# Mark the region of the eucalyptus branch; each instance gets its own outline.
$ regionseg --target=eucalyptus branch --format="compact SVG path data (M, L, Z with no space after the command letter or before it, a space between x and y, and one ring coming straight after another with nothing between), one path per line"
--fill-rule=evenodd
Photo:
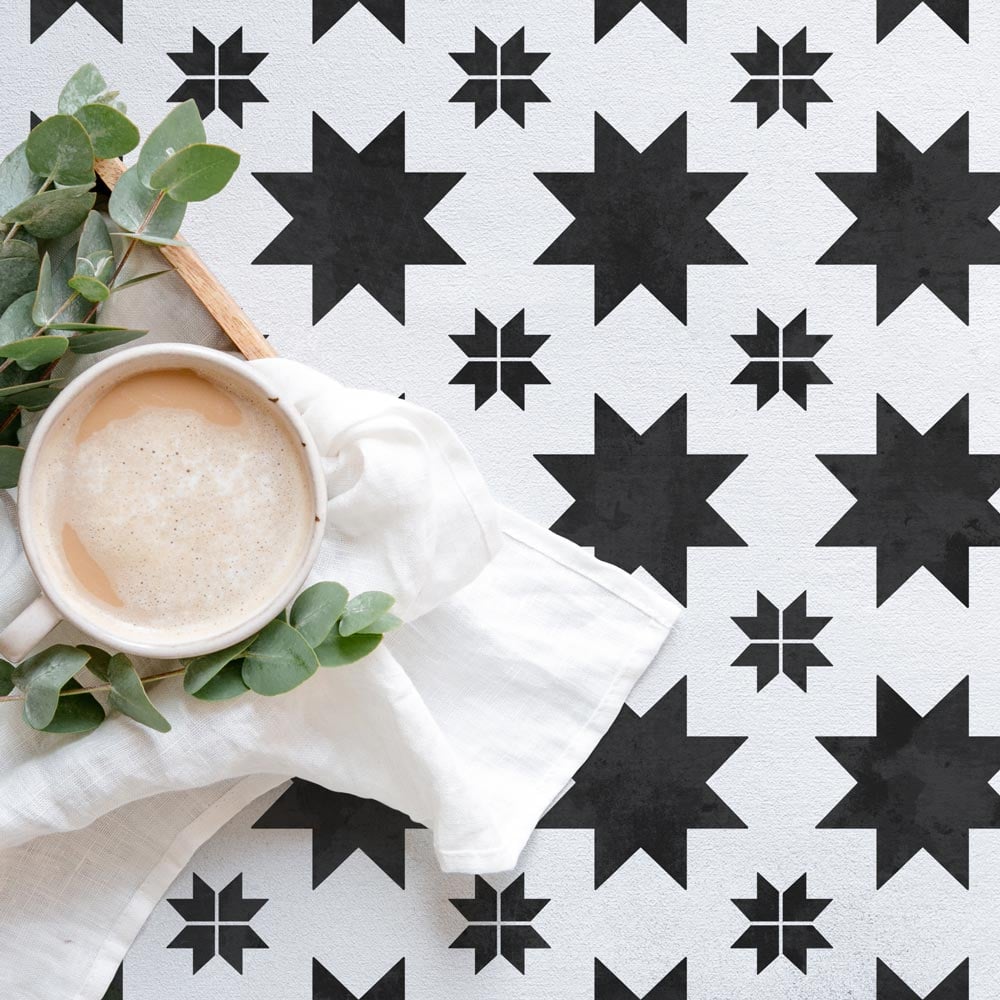
M3 241L3 246L10 242L22 227L22 223L15 223L6 235ZM35 194L41 194L50 188L53 181L53 177L49 175Z
M109 683L86 687L81 687L60 692L60 697L72 697L77 695L92 694L111 691L114 687ZM183 675L186 670L185 666L175 669L155 674L143 676L139 678L143 687L165 679ZM0 703L25 701L25 695L7 695L0 697Z

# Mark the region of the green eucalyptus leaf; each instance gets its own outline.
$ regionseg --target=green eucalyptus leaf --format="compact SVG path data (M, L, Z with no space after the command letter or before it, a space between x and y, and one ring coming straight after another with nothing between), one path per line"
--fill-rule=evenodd
M382 641L382 635L360 633L345 638L334 629L315 650L320 666L325 667L337 667L356 662L373 652Z
M80 643L77 647L87 652L89 658L86 664L86 669L92 673L103 683L109 683L108 668L112 654L98 647Z
M14 340L19 340L32 335L38 328L31 316L36 294L32 291L21 296L5 310L0 318L0 344L8 343Z
M0 659L0 697L4 697L10 694L14 688L13 674L14 666L6 660Z
M110 295L110 288L98 279L82 275L77 275L69 280L68 285L91 303L104 302Z
M5 214L37 193L44 180L31 170L26 154L26 142L22 142L0 162L0 214Z
M69 342L66 337L58 336L42 335L8 343L0 346L0 357L11 358L24 370L29 371L47 364L61 357L68 350Z
M36 246L18 239L12 239L0 244L0 312L6 309L20 296L36 287L40 264Z
M78 734L92 732L107 718L104 709L100 703L93 695L85 693L66 696L65 692L82 691L82 686L71 678L62 688L63 695L59 697L55 712L49 724L40 729L44 732L54 734Z
M52 379L0 388L0 406L19 406L29 411L41 409L50 404L59 392L66 380L62 378Z
M113 294L125 289L163 275L171 273L176 269L170 267L150 272L122 281L117 282L111 290Z
M243 655L257 637L255 633L244 640L225 649L194 658L183 662L186 668L183 682L184 690L189 694L196 694L227 665Z
M205 129L195 101L188 100L173 108L162 121L149 135L142 146L136 167L139 180L147 187L151 187L151 176L156 169L178 151L193 144L204 143L206 139Z
M61 185L75 185L92 184L94 180L94 150L86 130L79 120L69 115L55 115L44 120L30 132L26 146L26 154L29 166L34 173L49 178Z
M362 632L385 614L394 605L395 600L391 595L377 591L367 591L356 596L349 601L339 624L339 631L342 636L347 637Z
M58 112L64 115L74 115L82 106L109 96L108 86L102 75L95 65L88 63L78 69L63 88L58 100Z
M347 604L349 591L340 584L332 582L320 582L304 590L296 599L291 608L290 623L303 637L309 645L315 648L322 642L334 627Z
M242 669L242 677L245 684L256 693L269 696L282 694L295 688L312 676L318 668L317 656L301 634L281 619L272 622L264 628L246 652Z
M42 260L39 276L38 286L32 310L32 318L38 328L51 328L54 323L71 324L79 322L88 310L88 302L70 288L68 282L71 276L75 262L72 258L64 258L58 266L53 268L50 254L46 253Z
M19 224L30 233L41 239L54 239L69 234L82 223L95 203L96 195L91 189L92 183L47 190L27 199L5 213L2 222Z
M25 449L20 447L5 445L0 445L0 489L11 489L16 487Z
M157 194L145 187L140 179L137 167L132 167L124 173L115 186L109 202L109 212L114 221L130 234L134 234L143 224L155 201ZM144 241L156 236L168 240L176 236L185 213L185 205L168 198L164 197L142 232Z
M55 714L60 692L65 684L85 665L89 657L88 652L69 645L57 644L29 657L16 667L13 673L14 684L25 693L24 720L34 729L44 729L51 722Z
M83 355L101 352L138 339L146 335L149 331L120 328L106 328L87 332L78 333L69 339L69 351L75 354ZM84 323L78 326L86 326Z
M140 138L138 129L123 113L113 107L103 103L90 103L79 108L74 114L84 127L92 144L94 156L98 159L104 159L120 157L136 148Z
M111 690L108 697L110 706L143 725L160 732L170 732L171 725L153 705L150 700L140 678L128 657L123 654L116 654L109 660L108 673Z
M399 628L403 625L403 621L395 615L387 612L365 628L365 633L382 635Z
M96 278L102 282L107 282L113 272L115 264L114 251L107 225L102 215L93 210L88 215L80 235L76 256L76 263L74 274Z
M188 247L191 245L185 241L180 239L151 235L145 232L140 234L136 233L118 232L114 232L111 236L134 239L143 244L153 246L163 246ZM175 205L180 205L165 198L164 204L169 203Z
M157 167L151 176L149 183L153 189L165 191L169 198L183 203L205 200L220 192L228 183L240 163L240 155L227 147L199 142L181 149Z
M11 421L0 432L0 445L14 447L19 447L19 433L22 421L22 412L19 410L13 411L10 407L2 411L4 421Z
M192 693L194 697L205 701L220 701L229 700L244 694L250 690L244 682L242 676L243 660L234 660L221 669L222 670L197 691Z

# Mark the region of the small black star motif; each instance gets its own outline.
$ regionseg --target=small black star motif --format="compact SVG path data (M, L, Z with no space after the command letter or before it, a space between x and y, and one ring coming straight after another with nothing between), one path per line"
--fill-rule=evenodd
M267 899L248 899L243 897L242 874L236 876L227 886L217 893L195 873L193 877L193 893L191 899L173 899L167 900L186 922L186 926L166 947L190 949L192 953L193 973L197 973L217 954L239 973L243 973L243 950L248 949L265 949L269 947L249 925L254 916L267 903Z
M475 333L450 336L467 357L475 359L466 363L452 379L450 384L473 385L475 389L475 410L479 408L500 390L521 409L525 409L525 388L527 384L550 384L548 380L530 359L547 339L547 335L530 335L525 333L525 311L522 310L500 329L480 311L475 310Z
M807 393L810 385L830 384L830 380L812 359L830 339L830 335L807 334L807 311L803 311L779 331L778 325L762 312L757 310L757 333L732 336L744 351L752 359L733 380L733 384L756 385L758 411L782 390L803 409L807 409Z
M475 876L475 896L470 899L449 900L468 922L468 926L449 947L474 950L476 975L500 954L521 973L525 974L525 950L530 949L549 949L549 945L531 925L534 918L549 903L550 899L525 899L524 877L523 873L499 893L481 876Z
M969 1000L969 960L965 959L952 972L927 994L922 996L909 987L886 963L879 959L877 963L877 987L876 1000Z
M291 785L254 823L253 829L312 829L313 888L318 887L357 850L361 850L399 886L405 889L405 830L423 828L403 814L379 802L329 790L302 779L293 779Z
M969 884L969 830L1000 828L1000 795L988 784L1000 769L1000 737L969 736L969 680L963 679L923 717L880 677L877 683L877 731L875 736L843 737L817 737L821 745L850 773L857 783L817 826L827 829L875 829L878 889L923 848L966 888Z
M243 126L243 104L250 102L267 102L267 99L249 78L258 65L267 57L267 53L245 52L243 48L243 29L239 28L218 47L197 28L193 28L192 50L187 53L168 53L169 57L188 78L167 100L171 102L182 102L193 98L202 118L207 118L217 107L238 126Z
M761 690L782 672L803 691L807 691L807 671L810 666L830 666L830 662L812 641L832 619L828 617L812 616L807 615L807 592L803 593L780 612L775 604L758 591L756 615L751 617L733 617L733 621L751 641L733 663L734 666L754 666L757 673L757 691Z
M816 456L855 497L857 501L817 543L821 546L874 546L877 551L877 602L879 606L923 566L965 605L969 605L969 551L972 546L1000 546L1000 512L989 502L1000 486L1000 455L969 454L969 397L963 398L922 435L880 395L877 402L876 454Z
M782 893L762 875L757 873L757 897L732 900L751 924L731 947L735 949L752 949L757 951L757 973L759 974L782 954L803 973L807 973L808 951L812 949L828 949L833 947L816 928L814 922L832 900L809 898L807 894L807 875L803 874Z
M594 1000L687 1000L687 982L686 959L680 962L647 993L640 997L627 987L606 967L599 960L595 958L595 985Z
M752 78L732 100L738 103L755 103L757 107L757 126L760 127L782 108L803 127L807 127L808 104L818 102L828 103L832 100L812 78L833 53L808 52L806 39L807 29L803 27L791 40L780 46L763 29L757 28L757 51L732 53L734 57Z
M600 323L641 284L684 324L687 318L687 269L689 265L746 264L744 259L708 221L708 217L744 178L745 173L687 172L687 115L682 115L643 151L638 151L612 126L596 114L595 137L595 167L593 173L539 173L535 175L576 218L535 262L539 264L593 264L595 287L595 322Z
M405 267L414 264L460 264L465 263L424 218L460 180L464 174L410 172L405 169L405 114L401 114L361 151L357 152L316 114L313 119L313 167L310 173L254 173L255 177L294 218L255 260L255 264L311 264L313 269L313 323L318 323L349 291L361 285L402 324L405 320Z
M682 41L686 41L687 15L687 0L596 0L595 9L595 42L598 42L633 10L640 6L644 6L675 34Z
M745 824L706 783L745 741L745 737L689 736L687 730L686 678L679 681L641 718L627 704L601 742L575 776L573 785L539 822L539 828L593 829L595 842L595 886L601 885L641 848L682 886L687 886L687 832L691 829L745 829Z
M969 168L969 114L963 116L922 153L881 114L877 120L877 163L875 172L821 173L817 175L858 218L818 261L822 264L875 265L877 277L877 320L879 324L923 284L964 323L969 323L969 266L975 264L1000 264L1000 231L989 219L1000 205L1000 172L971 172Z
M312 1000L405 1000L405 959L400 961L394 966L367 991L359 997L351 992L318 961L314 957L312 966L313 974L313 993Z
M710 497L747 456L688 453L686 396L682 396L643 433L638 433L599 397L595 396L594 455L535 455L538 460L575 499L551 529L583 546L593 546L598 558L615 563L630 573L642 565L683 605L687 600L687 548L705 546L745 546L745 542L708 503Z
M932 11L949 27L965 41L969 42L969 0L877 0L877 42L880 42L923 3Z
M123 0L31 0L30 9L30 42L34 42L71 8L78 3L80 7L88 13L119 42L123 42Z
M346 14L357 5L362 6L400 41L405 43L405 0L313 0L313 43L317 41Z
M499 107L521 127L525 127L525 108L527 103L548 103L549 99L531 78L536 69L547 59L550 53L526 53L525 48L525 29L521 28L500 47L480 29L476 27L474 52L450 54L470 78L451 99L452 102L471 103L475 105L475 128L480 127Z

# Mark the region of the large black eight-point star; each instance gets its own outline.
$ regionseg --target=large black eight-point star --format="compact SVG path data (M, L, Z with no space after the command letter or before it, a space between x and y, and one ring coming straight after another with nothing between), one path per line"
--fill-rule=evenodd
M118 41L123 42L123 0L31 0L30 9L30 42L34 42L71 8L78 3L80 7L88 13Z
M355 6L362 6L401 41L405 43L405 0L313 0L313 42L317 41Z
M923 566L963 603L969 605L969 549L974 546L1000 546L1000 513L989 500L1000 487L1000 455L969 453L969 400L967 395L922 435L882 397L877 397L877 454L816 456L858 500L817 544L821 546L874 546L876 550L876 599L879 606Z
M931 991L925 994L919 994L911 988L882 960L877 960L877 973L876 1000L969 1000L969 960L965 959Z
M675 34L681 41L686 41L687 19L687 0L595 0L595 41L599 41L620 22L637 7L644 6Z
M969 171L969 115L965 114L922 153L881 114L877 120L877 159L875 172L823 173L817 175L858 218L819 259L820 264L875 265L876 270L877 323L881 322L923 284L966 324L969 320L969 265L1000 264L1000 231L989 219L1000 205L1000 173Z
M595 886L599 886L641 848L680 884L687 887L687 830L694 829L746 828L744 823L706 783L744 741L746 737L688 736L686 679L682 679L641 718L626 705L609 731L577 773L572 787L539 822L540 828L582 828L595 830Z
M1000 828L1000 795L988 784L1000 769L1000 737L969 736L969 680L963 679L923 717L880 677L877 683L877 733L870 737L818 737L819 742L851 775L857 783L819 824L820 828L874 829L876 833L877 884L879 888L923 848L965 887L969 887L969 830Z
M427 221L425 217L458 182L464 174L411 172L405 170L405 115L401 114L361 152L356 151L316 114L313 119L313 167L310 173L258 173L254 175L294 218L255 260L256 264L311 264L313 269L313 323L317 323L354 287L361 285L401 323L405 322L405 267L411 264L460 264L465 263Z
M745 173L687 172L687 115L682 115L641 153L612 126L596 114L595 135L595 167L593 173L539 173L535 175L576 218L535 262L539 264L594 265L595 321L599 323L641 284L684 324L687 318L687 269L689 265L746 264L745 260L708 221L709 216L744 178Z
M350 991L318 961L314 957L312 966L313 976L313 1000L405 1000L405 959L401 960L394 966L368 990L359 996Z
M575 499L551 529L583 546L593 546L597 556L630 572L642 566L682 603L687 604L687 548L693 546L745 546L745 542L709 504L709 498L747 456L743 455L688 454L686 396L682 396L643 433L638 433L599 397L595 396L594 455L541 455L535 456Z
M969 0L877 0L877 42L880 42L923 3L932 11L949 27L965 41L969 42Z
M332 792L318 785L299 779L293 779L291 786L276 800L254 824L254 829L312 829L313 888L317 887L357 850L361 850L401 887L405 889L405 830L422 828L403 814L374 800L364 799L345 793Z

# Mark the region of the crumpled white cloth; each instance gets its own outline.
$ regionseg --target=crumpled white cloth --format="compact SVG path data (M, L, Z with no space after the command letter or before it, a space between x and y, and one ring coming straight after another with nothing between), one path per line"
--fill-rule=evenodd
M83 739L36 734L19 722L16 705L0 705L0 975L5 1000L99 1000L143 920L198 845L256 796L291 775L389 804L431 829L440 864L446 871L485 872L511 869L537 821L612 723L632 685L660 648L680 610L669 598L493 502L471 459L448 426L434 414L389 396L347 388L293 361L253 362L279 395L298 406L323 455L330 499L327 536L312 579L339 579L353 592L375 588L395 594L405 625L368 658L352 666L322 670L289 695L210 704L187 697L176 680L159 685L154 698L174 727L163 736L117 716ZM16 541L10 501L0 513L0 620L9 620L31 596L33 585ZM72 630L60 626L59 638L77 640Z

